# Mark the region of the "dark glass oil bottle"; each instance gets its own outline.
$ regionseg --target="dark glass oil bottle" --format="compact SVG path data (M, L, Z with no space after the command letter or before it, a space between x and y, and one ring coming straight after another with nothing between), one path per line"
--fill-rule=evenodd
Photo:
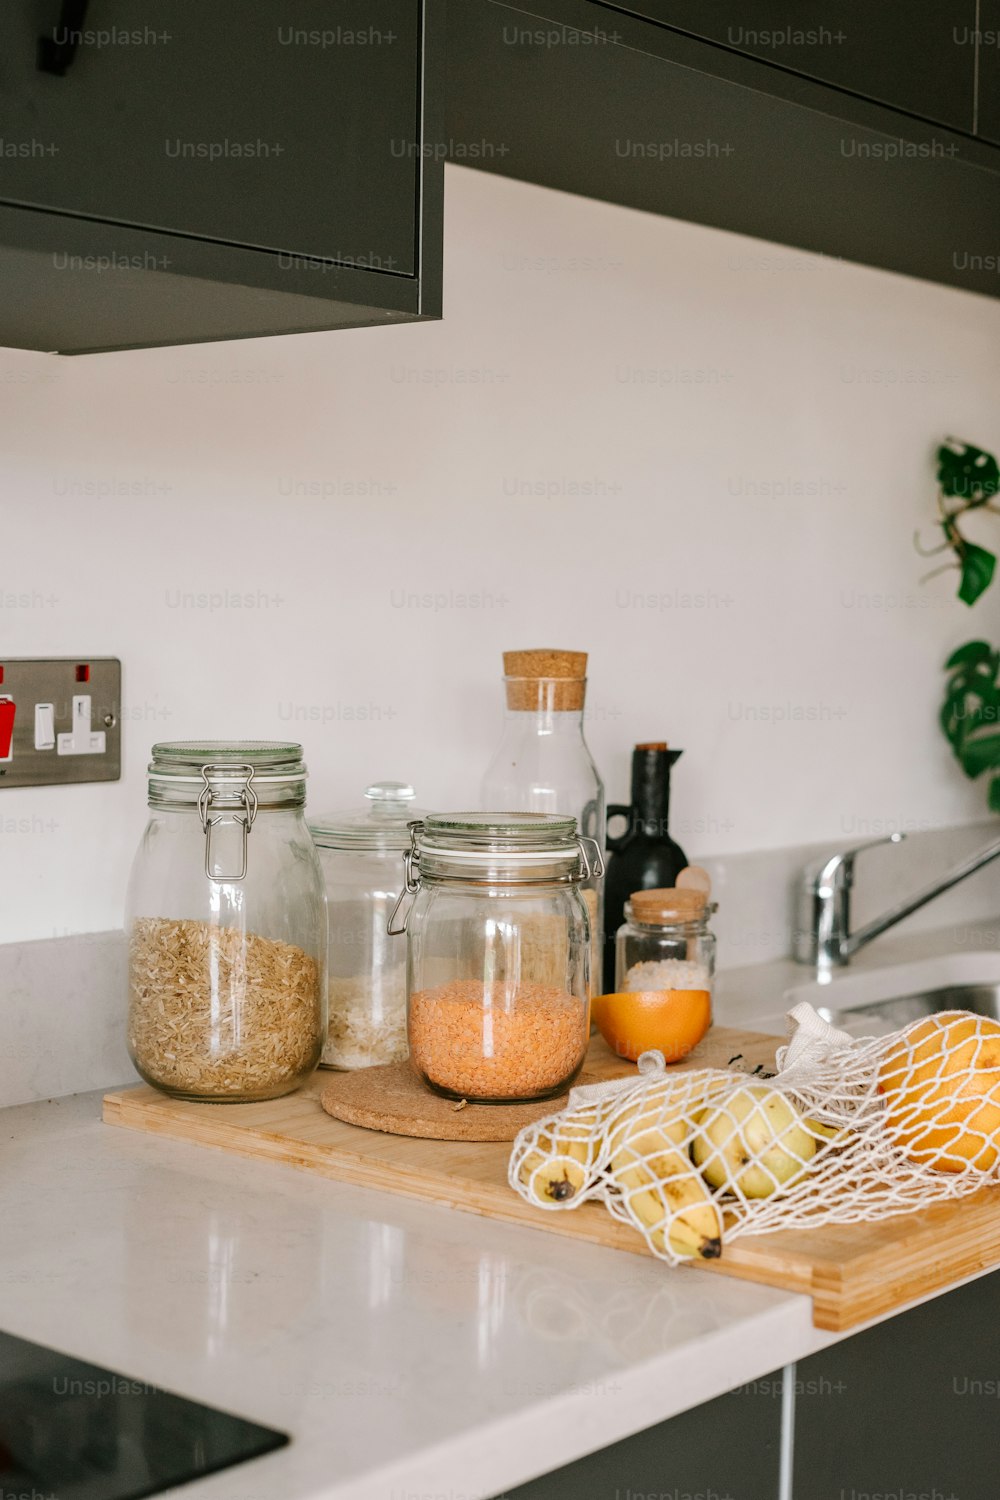
M687 857L668 832L671 768L683 752L669 749L665 743L648 743L635 746L632 759L631 805L608 805L607 864L605 883L605 939L603 977L605 993L613 991L615 982L615 935L624 918L624 904L635 890L675 886L678 874L688 863ZM610 834L610 823L615 816L627 818L626 830L617 836Z

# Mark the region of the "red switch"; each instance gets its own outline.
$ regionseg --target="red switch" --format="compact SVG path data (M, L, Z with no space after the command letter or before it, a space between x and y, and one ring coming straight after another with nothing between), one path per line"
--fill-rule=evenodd
M6 761L11 758L12 750L12 742L16 709L15 701L7 696L0 696L0 761Z

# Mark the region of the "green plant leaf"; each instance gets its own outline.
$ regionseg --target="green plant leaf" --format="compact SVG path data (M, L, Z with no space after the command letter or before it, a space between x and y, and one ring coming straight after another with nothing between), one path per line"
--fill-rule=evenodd
M988 803L991 811L1000 813L1000 775L991 781L988 794Z
M958 595L962 601L971 606L989 586L992 580L996 562L996 555L973 543L964 543L959 555L962 569L962 575Z
M961 762L966 773L971 779L975 779L985 771L1000 768L1000 734L990 734L972 738L966 738L961 750Z
M938 480L942 491L946 496L961 499L973 506L982 504L1000 492L1000 466L993 455L972 445L952 439L938 449Z
M983 641L971 641L956 649L949 659L950 672L939 714L940 725L964 771L971 778L975 778L985 770L1000 766L1000 658L1000 653Z
M966 664L972 665L991 662L995 653L986 641L975 640L966 643L953 652L944 665L947 671Z

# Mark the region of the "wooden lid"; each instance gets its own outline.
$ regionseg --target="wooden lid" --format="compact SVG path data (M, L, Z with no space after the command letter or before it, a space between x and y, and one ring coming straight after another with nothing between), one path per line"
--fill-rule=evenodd
M635 744L634 750L642 752L661 752L665 751L669 748L667 742L642 742Z
M637 891L631 895L629 899L633 915L641 922L649 924L699 921L704 914L707 901L706 892L694 889L657 888Z
M503 652L507 707L512 710L532 712L545 711L582 711L584 704L586 681L587 653L552 649L534 649Z

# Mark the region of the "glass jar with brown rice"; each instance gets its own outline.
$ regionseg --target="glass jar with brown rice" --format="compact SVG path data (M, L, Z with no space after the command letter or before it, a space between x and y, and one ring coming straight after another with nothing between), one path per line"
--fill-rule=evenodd
M551 814L482 812L430 816L413 826L401 904L412 897L404 918L390 919L390 930L407 932L408 1035L411 1063L426 1085L444 1097L476 1103L515 1103L555 1097L568 1088L581 1068L588 1044L591 946L590 914L581 894L582 881L602 872L600 852L593 842L578 836L575 818Z
M254 742L177 742L154 745L149 770L149 820L130 874L126 919L129 953L128 1049L144 1081L173 1096L197 1101L244 1102L276 1098L297 1088L317 1066L326 1031L326 894L316 852L304 820L306 770L300 745Z

